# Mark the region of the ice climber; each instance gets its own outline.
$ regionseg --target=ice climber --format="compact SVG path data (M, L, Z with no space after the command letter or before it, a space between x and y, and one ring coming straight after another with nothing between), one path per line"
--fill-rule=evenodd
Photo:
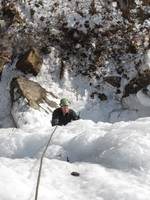
M52 126L58 125L60 126L65 125L74 120L78 120L79 118L79 117L74 110L70 109L69 106L71 104L69 100L66 98L62 98L60 101L60 107L54 110L53 114L52 115Z

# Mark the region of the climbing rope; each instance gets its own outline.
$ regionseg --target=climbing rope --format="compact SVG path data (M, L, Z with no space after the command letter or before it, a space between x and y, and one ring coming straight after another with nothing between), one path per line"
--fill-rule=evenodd
M38 196L39 187L41 175L43 160L48 147L53 136L58 126L55 126L55 127L49 138L49 139L45 148L40 159L40 167L39 168L37 181L36 188L35 196L35 200L37 200Z

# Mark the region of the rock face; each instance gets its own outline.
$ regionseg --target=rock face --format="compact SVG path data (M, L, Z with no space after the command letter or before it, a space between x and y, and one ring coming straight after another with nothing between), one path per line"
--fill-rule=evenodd
M8 63L11 63L12 62L13 52L11 46L11 42L8 37L7 37L5 33L1 28L0 26L0 39L1 37L0 42L0 78L3 71L4 65Z
M131 94L135 94L140 90L150 84L150 71L146 71L142 74L140 74L129 82L125 87L124 94L123 93L123 98L129 96Z
M119 88L120 86L121 78L118 76L106 76L108 77L104 77L104 81L108 82L109 84L115 87Z
M28 73L32 73L35 77L38 74L41 68L43 60L42 59L40 55L36 49L34 48L31 49L25 53L21 59L16 63L16 67L19 71L20 70L26 74Z
M101 96L109 86L106 82L111 84L112 94L119 98L123 96L123 91L125 96L128 96L131 88L131 92L135 92L142 87L134 89L134 84L140 85L137 81L141 77L135 77L139 60L142 59L142 55L149 47L150 41L149 20L150 16L149 12L150 8L149 0L138 1L132 0L118 0L114 1L106 0L94 0L82 1L84 0L73 1L65 0L68 9L64 11L64 1L59 1L52 7L52 1L37 1L35 4L30 1L10 0L0 0L0 37L6 47L6 41L13 52L13 59L25 53L25 54L17 63L16 68L26 73L30 73L37 75L41 68L42 60L36 49L32 49L27 52L31 47L36 47L41 54L46 54L46 57L53 66L57 65L57 60L61 61L60 66L60 79L62 79L66 68L71 75L80 75L92 82L91 86L97 94L100 99L107 99ZM50 73L55 71L52 66ZM47 10L48 6L52 9ZM3 67L3 61L0 65ZM116 94L113 93L116 88ZM6 39L2 39L5 35Z
M12 103L16 101L21 97L27 98L26 99L29 105L30 106L35 109L39 109L40 107L39 103L47 103L49 107L54 108L55 108L58 106L57 103L48 99L47 96L48 93L55 98L57 98L53 93L49 92L48 92L37 83L33 81L27 79L23 77L16 77L18 78L13 78L11 82L10 88L10 92Z
M7 52L0 52L0 78L3 70L3 68L5 64L10 62L11 60L11 54Z
M3 16L7 25L7 27L8 27L14 23L21 23L23 20L20 15L20 14L15 5L16 4L12 2L11 4L11 1L9 5L8 2L4 1L3 1L2 5L4 6L2 8Z
M144 88L150 84L150 66L149 62L150 60L150 50L146 50L148 51L145 53L143 62L140 67L139 67L137 76L135 77L131 80L130 81L125 87L123 97L127 97L128 96L131 94L135 94L140 90Z

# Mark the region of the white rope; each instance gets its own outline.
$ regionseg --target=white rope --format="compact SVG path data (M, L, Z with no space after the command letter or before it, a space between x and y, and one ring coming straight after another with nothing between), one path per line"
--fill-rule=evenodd
M51 134L46 146L42 154L40 161L40 167L39 168L37 181L36 188L35 196L35 200L37 200L38 196L39 187L41 175L43 160L48 147L53 136L57 128L57 126L56 126Z

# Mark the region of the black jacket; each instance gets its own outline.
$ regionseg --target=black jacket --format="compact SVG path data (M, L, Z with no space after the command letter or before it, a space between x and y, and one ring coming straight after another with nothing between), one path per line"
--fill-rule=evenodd
M61 125L65 125L70 122L74 120L78 120L79 118L79 116L71 109L69 109L69 112L64 115L61 108L57 108L56 111L55 109L52 115L52 126L58 125L63 126Z

